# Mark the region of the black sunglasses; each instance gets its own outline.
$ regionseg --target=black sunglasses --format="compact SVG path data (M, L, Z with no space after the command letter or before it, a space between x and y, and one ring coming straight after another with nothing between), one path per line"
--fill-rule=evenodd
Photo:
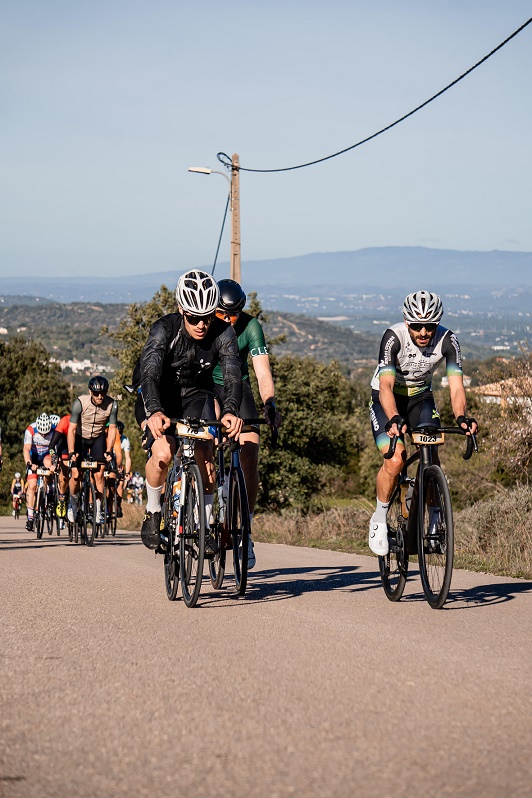
M105 392L101 391L91 391L92 395L98 397L103 397L107 394Z
M410 323L409 321L409 327L414 331L419 332L424 328L428 333L433 332L437 329L438 325L437 323Z
M184 316L189 323L193 326L197 326L202 320L205 325L209 325L212 321L214 317L214 313L207 315L196 315L185 312Z

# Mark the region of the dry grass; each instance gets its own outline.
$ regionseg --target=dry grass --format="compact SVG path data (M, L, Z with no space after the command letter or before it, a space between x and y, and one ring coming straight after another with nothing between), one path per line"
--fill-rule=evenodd
M321 513L305 515L297 511L288 511L280 515L267 513L255 515L253 521L253 537L257 541L295 545L360 553L369 553L367 542L367 528L371 512L361 507L337 507Z
M532 578L532 497L529 486L520 486L506 491L496 498L479 502L457 513L455 519L455 543L457 555L456 562L467 568L498 574L517 577Z
M496 499L482 501L455 514L455 567L515 577L532 579L532 494L525 486L511 490ZM367 529L371 512L360 504L356 507L334 508L318 514L306 515L294 511L278 515L265 513L255 515L253 523L253 536L256 541L306 546L365 554L371 554L367 542Z
M129 504L124 501L122 505L123 511L123 518L117 520L117 528L123 530L140 531L141 526L145 511L144 506L136 504Z

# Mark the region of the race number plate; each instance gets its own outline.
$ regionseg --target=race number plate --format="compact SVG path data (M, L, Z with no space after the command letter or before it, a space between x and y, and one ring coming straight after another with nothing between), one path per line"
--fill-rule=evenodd
M413 431L411 436L414 444L419 445L439 445L444 443L444 433L438 432L433 434L429 434L422 432L417 432Z
M208 427L200 427L195 431L187 425L179 422L176 426L176 434L180 437L186 437L207 440L212 440L212 435L208 431Z
M99 465L96 461L82 461L81 466L82 468L87 469L97 469Z

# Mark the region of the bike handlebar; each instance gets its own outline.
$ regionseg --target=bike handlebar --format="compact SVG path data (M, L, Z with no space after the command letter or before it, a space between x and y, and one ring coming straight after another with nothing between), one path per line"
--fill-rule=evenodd
M467 435L469 431L461 427L437 427L421 427L416 429L413 431L427 432L427 434L440 432L450 434ZM468 437L465 453L462 456L464 460L470 459L473 453L473 449L478 454L478 446L476 437L476 433L471 433ZM385 459L391 459L395 452L399 436L393 436L388 451L383 455Z

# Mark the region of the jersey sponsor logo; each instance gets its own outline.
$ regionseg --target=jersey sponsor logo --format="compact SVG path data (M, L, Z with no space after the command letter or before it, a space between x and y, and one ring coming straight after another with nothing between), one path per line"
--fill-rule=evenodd
M249 350L252 357L254 357L260 355L269 355L268 351L267 346L262 347L258 346L260 347L255 347Z
M451 343L455 350L456 356L456 360L457 366L461 368L462 364L461 353L458 341L454 333L452 333L450 337Z
M390 337L386 343L384 349L384 353L383 358L382 365L386 365L390 362L391 350L395 343L395 337Z

